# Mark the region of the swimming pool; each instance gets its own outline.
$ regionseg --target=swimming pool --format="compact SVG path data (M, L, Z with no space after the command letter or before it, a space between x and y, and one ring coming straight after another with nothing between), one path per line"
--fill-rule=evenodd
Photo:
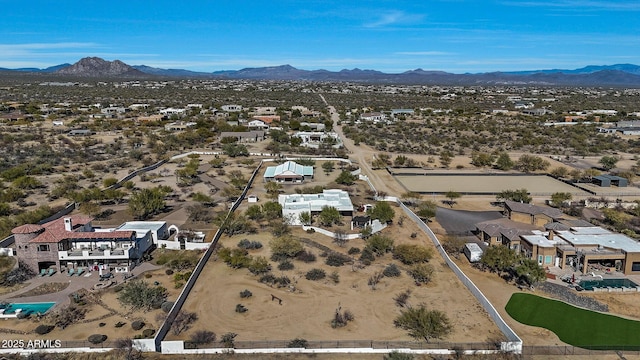
M57 303L54 302L37 302L33 303L11 303L3 307L0 304L0 309L4 309L4 315L11 315L16 313L16 310L21 309L21 312L28 314L32 314L39 313L44 314Z
M584 280L580 281L578 285L585 290L592 290L595 288L609 288L607 287L616 288L635 288L639 286L632 281L628 279L624 278L625 279L612 279L590 280Z

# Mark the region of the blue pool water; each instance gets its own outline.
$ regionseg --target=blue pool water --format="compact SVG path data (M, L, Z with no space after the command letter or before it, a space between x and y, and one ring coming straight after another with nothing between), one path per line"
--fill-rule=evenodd
M4 307L4 314L10 315L15 313L16 309L22 309L22 312L29 314L41 313L42 314L46 313L46 312L57 303L54 302L39 302L35 303L11 303Z
M605 288L609 287L616 288L620 288L624 287L633 288L637 287L638 285L632 281L628 279L603 279L601 280L584 280L579 282L579 286L586 290L593 290L593 288Z

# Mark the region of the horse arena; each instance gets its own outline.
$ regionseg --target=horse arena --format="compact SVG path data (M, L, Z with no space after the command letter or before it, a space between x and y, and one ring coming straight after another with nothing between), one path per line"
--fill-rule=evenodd
M548 196L557 192L565 192L570 193L574 196L585 196L589 195L586 191L545 175L515 175L493 174L416 174L403 174L394 175L395 179L408 191L427 194L443 194L449 191L454 191L462 194L485 195L494 195L505 190L527 189L530 194L536 196Z

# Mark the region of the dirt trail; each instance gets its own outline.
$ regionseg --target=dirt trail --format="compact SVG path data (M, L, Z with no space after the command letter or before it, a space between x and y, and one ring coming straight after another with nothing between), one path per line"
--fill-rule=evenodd
M340 120L339 115L335 108L326 102L325 98L320 94L323 101L328 107L330 112L332 121L336 124L333 128L336 133L340 136L351 160L357 162L361 169L363 174L367 176L378 192L383 192L391 196L399 196L407 191L401 185L385 170L373 170L370 165L375 156L379 152L364 144L355 145L353 141L345 136L341 125L337 125Z

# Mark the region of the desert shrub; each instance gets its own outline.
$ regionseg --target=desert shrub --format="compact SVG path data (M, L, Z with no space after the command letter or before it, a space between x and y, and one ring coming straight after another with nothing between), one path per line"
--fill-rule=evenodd
M377 285L384 277L383 273L381 272L375 272L368 280L368 285L374 290L376 289Z
M259 281L260 283L271 284L275 283L275 276L272 274L265 274L259 278Z
M55 326L51 325L42 324L38 326L37 326L34 331L36 334L43 335L47 334L55 328Z
M297 239L290 236L282 236L271 240L269 244L272 252L272 258L279 260L287 258L292 258L296 256L303 251L303 246L301 242Z
M248 250L252 250L259 249L263 247L262 243L258 241L251 241L247 239L243 239L238 242L237 246L240 248Z
M311 252L307 250L304 250L297 254L296 259L303 262L308 263L315 262L316 260L316 255Z
M248 251L246 249L236 248L231 249L229 248L222 248L218 250L218 256L229 266L235 269L243 268L248 266L251 264L252 260L251 256L248 255Z
M351 259L349 256L336 252L332 252L332 253L328 255L325 261L326 265L333 266L337 267L342 266L347 263L351 261Z
M308 346L308 342L306 339L296 338L292 340L287 344L288 349L289 348L305 348Z
M283 276L275 278L275 284L279 287L284 287L290 284L291 282L291 280L286 276Z
M391 352L390 353L383 356L383 360L412 360L414 359L414 355L409 353L402 353L396 350L395 350Z
M146 273L145 275L144 273L144 277L148 279L152 277L152 274L148 273Z
M115 286L113 290L117 293L123 290L124 289L124 285L122 284Z
M132 322L131 325L132 328L137 331L142 329L145 325L144 321L140 320L136 320Z
M21 261L19 261L18 267L11 270L3 274L0 274L0 285L8 287L21 283L34 277L36 274L30 267Z
M397 306L401 307L405 307L407 306L407 302L409 298L411 293L411 289L408 289L403 292L398 294L394 297L394 300Z
M214 342L216 339L216 335L214 332L206 330L199 330L192 334L190 339L192 343L201 344L208 344Z
M359 253L362 251L358 248L356 247L352 247L348 250L348 254L350 255L354 255Z
M58 310L52 313L47 314L46 316L54 325L60 329L64 329L68 326L77 322L84 319L87 309L83 307L79 307L74 305L69 305L69 306Z
M362 263L366 265L370 265L375 259L375 257L373 253L370 249L366 248L362 251L362 252L359 259Z
M93 334L88 337L88 341L92 343L93 344L99 344L107 340L107 335L101 334Z
M333 271L329 276L329 279L333 281L336 285L337 284L340 282L339 273L337 271Z
M174 304L174 302L170 301L166 301L161 304L161 309L166 313L168 313L170 311Z
M252 292L247 289L244 290L240 292L240 297L243 298L248 298L252 296Z
M381 256L388 252L389 252L393 249L394 241L389 237L378 234L375 234L367 239L367 243L366 247L378 256Z
M171 329L174 335L178 335L183 332L189 329L192 324L197 320L197 314L192 312L182 311L181 309L177 314L172 324Z
M170 275L169 276L174 274L174 271L171 269L166 269L165 272L166 275Z
M235 312L240 313L244 313L248 311L248 310L245 306L241 304L237 304L235 308Z
M234 347L234 341L238 334L230 332L223 334L220 341L225 347L232 348Z
M100 322L98 326L100 327L102 327L106 326L106 323L102 322L101 323Z
M282 271L288 270L292 270L294 268L294 264L292 262L288 260L284 260L278 264L278 269Z
M127 324L124 322L118 321L120 322L118 322L114 325L116 328L120 328L124 326L125 325Z
M401 272L397 265L393 264L389 264L383 271L383 275L387 277L399 277L401 274Z
M326 277L326 274L324 270L316 268L310 270L306 273L305 278L308 280L320 280Z
M399 260L406 265L410 265L416 263L420 263L425 262L431 259L433 255L431 249L421 246L413 244L402 244L395 247L393 251L393 257Z
M333 328L337 328L346 326L349 322L354 320L354 315L348 310L344 310L342 313L339 308L335 313L333 318L331 322L331 327Z
M30 313L22 312L21 312L16 315L17 320L18 319L26 319L30 317Z
M149 338L155 334L155 330L153 329L147 328L149 329L145 329L142 334L145 338Z
M255 258L247 265L248 270L253 274L256 275L267 273L271 270L271 266L268 261L265 257L260 256Z
M433 276L434 270L433 266L425 263L415 264L408 271L410 276L417 282L422 283L426 283L430 282Z
M315 233L315 229L313 228L309 228L305 231L310 234Z

